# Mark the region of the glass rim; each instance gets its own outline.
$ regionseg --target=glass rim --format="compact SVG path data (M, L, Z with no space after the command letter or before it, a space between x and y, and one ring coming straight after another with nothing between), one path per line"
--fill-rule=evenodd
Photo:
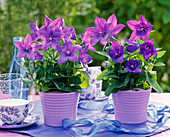
M9 79L4 80L0 79L0 83L2 81L14 81L21 80L21 77L25 75L17 73L16 73L2 73L1 75L0 73L0 77L3 76L7 75L6 76L12 75L16 75L20 76L18 79L18 77L14 79L11 80Z

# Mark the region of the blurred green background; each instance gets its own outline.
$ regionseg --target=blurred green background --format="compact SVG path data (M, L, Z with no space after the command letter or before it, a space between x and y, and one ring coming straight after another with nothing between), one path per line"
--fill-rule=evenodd
M52 19L63 17L65 21L65 26L69 26L73 25L79 38L81 33L85 33L85 28L94 26L94 20L96 16L101 17L107 19L110 15L114 13L119 21L117 22L127 26L118 34L118 39L129 39L131 32L127 25L127 20L133 20L138 19L139 15L141 14L145 17L147 21L154 25L153 30L154 28L155 32L151 33L150 39L154 39L155 45L157 47L161 47L167 51L164 57L159 60L163 62L167 65L164 67L155 68L158 72L158 81L165 92L170 92L170 34L170 0L0 0L0 73L8 72L10 66L12 55L13 48L12 39L14 37L22 36L25 37L27 33L31 33L29 27L29 23L34 23L39 19L39 26L44 25L44 15L46 15ZM93 58L93 63L89 65L101 65L105 58L101 56L97 55L92 52L89 52ZM101 49L104 47L100 45L96 45L96 48Z

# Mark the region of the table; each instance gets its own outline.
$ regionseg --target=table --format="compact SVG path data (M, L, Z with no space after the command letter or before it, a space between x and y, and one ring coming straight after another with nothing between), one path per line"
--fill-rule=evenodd
M169 106L170 106L170 93L164 93L160 94L156 93L151 93L150 100L151 101L153 101L163 103ZM19 134L5 131L1 130L0 131L0 137L30 137L27 135ZM153 137L170 137L170 130L166 130L168 131L165 131L161 133L151 136ZM28 100L33 100L35 101L40 99L39 96L40 95L29 95ZM0 99L9 98L9 96L8 95L4 96L0 95Z

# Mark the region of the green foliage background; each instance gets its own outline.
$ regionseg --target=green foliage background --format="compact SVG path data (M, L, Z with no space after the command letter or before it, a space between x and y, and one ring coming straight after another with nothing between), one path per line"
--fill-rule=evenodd
M39 19L39 26L42 26L44 23L44 16L45 14L52 19L63 17L65 21L65 25L74 27L79 38L81 33L85 33L85 28L89 27L94 26L94 20L96 16L101 17L107 19L110 15L114 13L117 17L119 23L126 25L122 32L118 35L119 39L129 39L131 31L128 27L126 21L138 19L139 15L141 14L145 17L147 21L154 25L153 30L154 28L155 32L151 34L150 39L154 39L155 45L157 47L163 47L163 49L167 51L164 57L160 60L167 65L164 67L159 67L158 72L158 82L162 87L165 92L170 92L170 53L170 4L170 0L0 0L0 73L8 72L10 66L12 55L12 49L13 51L12 42L12 38L15 37L21 36L25 37L27 33L31 33L29 27L29 23L34 23ZM105 58L99 55L94 54L93 52L89 52L93 57L94 62L90 65L101 65ZM96 45L96 49L101 49L104 47L100 45ZM104 87L106 86L104 83Z

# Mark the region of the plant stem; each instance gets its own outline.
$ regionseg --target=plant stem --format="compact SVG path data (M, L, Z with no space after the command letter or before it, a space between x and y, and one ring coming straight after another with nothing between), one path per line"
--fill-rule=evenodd
M119 78L120 74L118 71L118 81L119 83ZM120 62L119 69L120 71L121 68L121 64Z

